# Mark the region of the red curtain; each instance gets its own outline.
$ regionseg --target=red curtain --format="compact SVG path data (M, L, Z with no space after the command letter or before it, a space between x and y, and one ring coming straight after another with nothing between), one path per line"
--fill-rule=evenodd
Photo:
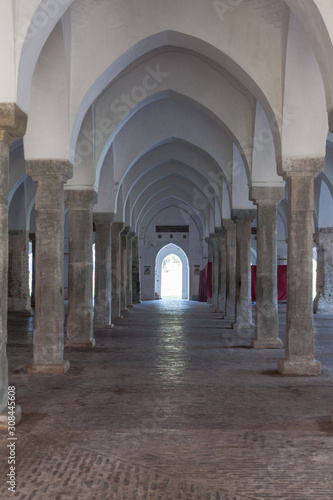
M285 301L287 293L287 265L279 265L277 270L278 292L278 301ZM252 301L256 301L256 266L251 266L251 287Z
M207 302L207 298L211 298L212 296L212 263L208 262L205 268L201 271L200 272L199 293L199 299L197 299L201 302Z

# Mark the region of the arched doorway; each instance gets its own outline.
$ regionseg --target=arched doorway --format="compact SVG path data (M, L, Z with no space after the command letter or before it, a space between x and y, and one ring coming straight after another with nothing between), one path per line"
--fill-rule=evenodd
M169 298L174 298L189 299L189 264L187 256L181 248L174 244L168 244L159 251L156 257L155 266L155 295L161 298L165 298L162 293L163 284L163 274L164 276L164 283L167 287L164 291L166 291ZM173 279L171 274L169 279L169 283L165 283L166 279L166 271L173 273L175 280L177 280L177 276L181 273L181 285L178 284L179 288L177 291L177 284L172 291L168 292L168 286ZM180 284L180 278L178 282Z

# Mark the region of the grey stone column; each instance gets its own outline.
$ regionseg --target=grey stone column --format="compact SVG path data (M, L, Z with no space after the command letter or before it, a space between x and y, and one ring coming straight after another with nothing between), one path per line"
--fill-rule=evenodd
M318 175L324 166L324 158L282 158L282 168L284 179L288 180L288 256L287 279L287 318L285 348L285 358L278 360L278 370L283 375L294 375L315 376L321 372L321 363L314 360L314 332L312 319L313 313L312 295L313 267L313 239L314 177Z
M257 261L256 284L256 312L255 335L251 342L252 347L265 349L270 348L282 349L283 345L279 337L278 308L277 285L277 206L284 197L285 193L284 186L280 187L262 187L252 187L251 192L251 197L257 206Z
M211 263L212 265L212 280L213 278L213 259L214 251L213 244L213 240L210 235L209 237L205 238L208 248L208 263ZM207 298L207 303L209 304L213 304L213 282L212 285L212 297Z
M232 209L232 217L236 223L236 317L236 321L233 326L234 329L251 329L255 326L252 322L251 280L251 224L256 215L256 210L252 209Z
M35 205L36 209L36 275L35 308L34 353L34 363L28 367L28 373L65 373L69 367L69 362L63 360L64 342L64 183L72 176L73 168L71 164L64 160L32 160L27 162L27 172L37 184L36 199Z
M121 234L120 240L121 260L121 311L127 311L127 293L128 271L128 253L127 249L128 245L127 237L129 232L129 227L126 226L123 230Z
M314 311L320 313L333 314L333 227L329 228L320 228L315 236L317 249L317 292L314 303Z
M141 303L141 291L140 268L140 260L138 242L138 237L134 236L132 240L132 257L133 255L132 264L132 275L133 297L133 304Z
M223 227L226 231L226 312L224 318L233 322L235 322L236 300L236 225L234 221L230 219L223 219L222 223Z
M215 232L217 236L218 254L218 302L217 310L222 313L224 318L226 311L226 256L226 231L221 227L215 228Z
M95 287L94 322L95 326L109 327L113 326L111 320L111 226L114 215L105 213L94 213L93 217L96 230L95 231Z
M29 232L25 230L15 230L9 231L9 258L8 281L8 310L18 312L29 312L31 309L31 304L29 286Z
M127 236L127 294L126 292L127 298L127 307L133 307L133 278L132 274L133 262L133 256L132 239L134 238L135 234L134 232L130 232Z
M111 251L112 285L112 299L111 303L112 309L112 318L120 318L121 316L121 269L120 234L124 227L124 222L113 222L111 228Z
M68 307L67 330L67 345L76 347L81 346L94 346L95 342L93 335L93 308L92 285L93 263L93 253L92 249L93 241L93 206L96 201L96 193L92 190L66 190L66 200L68 207L68 226L69 248L68 275L69 279L68 286Z
M25 135L27 119L26 115L13 103L7 103L5 104L0 104L0 281L0 382L0 429L8 426L7 422L8 414L6 409L8 398L8 366L6 350L7 338L7 316L8 294L8 193L9 171L9 149L13 138ZM19 422L21 411L20 406L16 406L16 421Z

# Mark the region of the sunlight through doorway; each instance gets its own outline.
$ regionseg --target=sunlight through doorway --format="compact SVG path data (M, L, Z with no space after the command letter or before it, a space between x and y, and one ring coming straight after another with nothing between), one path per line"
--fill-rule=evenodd
M162 263L161 276L161 299L182 299L182 273L183 275L182 263L179 257L174 254L170 254L165 257Z

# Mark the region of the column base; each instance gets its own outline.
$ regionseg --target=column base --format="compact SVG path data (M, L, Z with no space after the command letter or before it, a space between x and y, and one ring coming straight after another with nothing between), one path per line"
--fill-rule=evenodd
M282 349L283 347L283 343L281 339L262 339L252 338L251 341L251 346L256 349Z
M296 360L292 359L280 358L278 361L278 370L282 376L318 376L321 372L321 364L319 361L306 359Z
M94 347L95 345L95 338L94 338L87 342L75 342L67 341L65 345L65 347L75 348L86 347Z
M66 373L69 369L70 365L69 361L64 361L61 363L47 363L43 364L37 363L33 363L28 366L27 371L28 374L62 374Z
M121 309L121 313L124 313L129 311L128 308L123 308L125 309Z
M3 430L8 430L8 410L7 408L1 412L0 413L0 431ZM16 404L15 409L15 425L17 425L20 421L22 417L22 413L21 406Z
M114 328L114 324L94 324L94 329L110 329Z
M232 327L235 330L253 330L255 327L256 326L252 323L243 323L237 322L233 324Z

